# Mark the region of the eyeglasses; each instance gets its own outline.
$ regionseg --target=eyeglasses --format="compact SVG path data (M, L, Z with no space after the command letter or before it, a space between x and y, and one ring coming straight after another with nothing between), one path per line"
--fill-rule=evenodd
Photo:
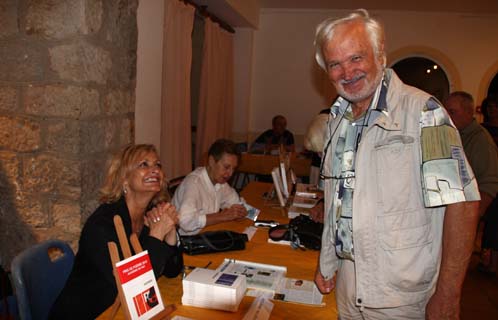
M320 179L324 180L328 180L332 179L337 180L343 180L344 182L343 186L346 188L354 188L355 171L353 170L351 171L346 171L341 173L341 175L337 176L327 176L320 173Z
M341 124L344 118L344 112L340 119L338 124L334 130L329 136L329 139L325 148L324 147L323 156L320 166L319 175L320 179L325 180L333 179L336 180L344 180L344 187L353 187L354 182L355 174L354 170L346 171L342 173L338 176L327 176L323 173L325 160L334 135ZM351 125L360 128L356 135L355 148L354 152L357 152L364 128L369 126L368 125L371 113L369 109L362 123L351 123Z

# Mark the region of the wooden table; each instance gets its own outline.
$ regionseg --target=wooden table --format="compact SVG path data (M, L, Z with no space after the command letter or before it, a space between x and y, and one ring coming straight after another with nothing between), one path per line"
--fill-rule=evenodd
M279 155L265 155L259 154L243 153L240 158L240 162L237 168L238 172L250 173L251 174L270 175L273 168L279 167ZM302 157L300 157L293 152L290 156L290 165L297 177L309 176L311 163L311 159Z
M287 266L287 277L298 278L305 280L313 280L319 251L304 250L294 250L288 246L268 243L268 234L267 229L258 229L251 241L246 244L246 249L242 251L234 251L194 256L184 255L185 264L190 266L203 267L210 263L209 269L214 269L222 263L225 258L229 258L278 265ZM198 320L229 319L242 319L253 301L253 297L244 297L236 313L186 306L181 305L182 289L182 276L171 279L161 276L158 282L163 300L165 304L175 304L177 309L172 315L179 315ZM274 304L270 319L337 319L337 312L334 293L324 296L325 307L320 307L296 304L271 300ZM271 189L271 184L259 182L252 182L243 190L242 195L248 203L260 209L260 219L271 219L283 223L287 223L288 219L284 210L279 207L271 206L262 199L262 194ZM241 232L247 227L253 225L252 221L245 219L240 221L225 223L206 228L206 230L226 229ZM110 310L106 310L98 319L107 319ZM124 318L120 310L116 318L120 320Z

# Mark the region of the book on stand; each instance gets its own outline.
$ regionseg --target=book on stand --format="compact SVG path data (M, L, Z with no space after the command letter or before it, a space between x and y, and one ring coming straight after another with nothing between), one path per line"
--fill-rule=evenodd
M122 287L130 315L132 319L149 319L163 310L164 306L161 296L154 274L148 253L147 251L143 251L131 257L120 261L116 265L116 269L121 282Z
M274 188L281 207L286 207L287 197L284 197L284 195L282 191L283 187L282 180L278 167L274 167L271 173L274 187Z

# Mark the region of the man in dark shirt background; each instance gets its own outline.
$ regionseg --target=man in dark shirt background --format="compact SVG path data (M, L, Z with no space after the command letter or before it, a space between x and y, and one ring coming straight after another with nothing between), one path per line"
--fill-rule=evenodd
M282 144L287 152L294 152L295 150L294 139L293 135L290 131L286 130L287 122L286 118L281 115L276 115L272 120L272 129L267 130L258 137L251 146L250 151L252 153L277 154L281 144Z

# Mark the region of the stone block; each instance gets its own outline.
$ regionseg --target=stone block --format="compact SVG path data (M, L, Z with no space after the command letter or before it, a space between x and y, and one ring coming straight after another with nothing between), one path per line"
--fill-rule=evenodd
M18 26L17 22L18 18L17 9L17 0L2 0L0 3L0 39L6 37L13 35L18 33Z
M134 119L133 119L126 118L121 121L121 125L119 131L120 138L119 139L120 145L126 145L132 143L134 140Z
M78 120L62 120L60 121L50 121L47 126L46 143L46 147L47 151L51 151L59 153L67 153L75 155L79 153L80 149L80 134L79 130L80 128Z
M102 186L104 180L106 175L107 163L105 157L104 159L101 154L100 156L93 158L90 160L82 161L81 165L83 173L81 183L82 193L86 198L90 198L97 199L99 196L99 191Z
M39 150L41 141L40 132L40 126L37 122L20 117L0 116L0 139L2 147L9 150L23 152Z
M79 82L89 82L93 81L99 84L105 84L109 76L110 71L112 67L112 62L110 53L104 49L83 41L78 43L57 46L49 49L49 53L50 67L61 79Z
M0 47L0 81L21 81L25 82L36 81L40 81L43 77L44 71L46 51L32 44L27 40L18 40L1 43Z
M65 229L65 231L70 233L77 234L81 231L81 210L79 202L56 202L51 204L51 213L53 225L60 228Z
M13 258L24 249L36 243L36 241L33 235L33 227L24 223L15 210L7 211L0 217L0 262L4 268L9 266Z
M58 239L67 242L71 247L75 255L78 249L78 244L80 232L76 233L71 233L66 231L65 228L55 227L50 228L32 228L31 232L35 242L37 243L51 239Z
M9 111L15 111L17 108L17 91L15 88L11 87L0 87L0 110Z
M18 192L15 203L17 213L21 221L26 224L32 227L36 228L41 227L45 227L49 226L49 217L48 213L44 209L43 200L31 194L26 193L22 192Z
M136 48L114 54L113 59L114 63L112 73L109 80L118 85L129 86L134 86L134 81L136 78Z
M28 86L25 98L25 108L27 113L38 115L47 116L69 117L76 119L99 115L99 94L97 90L74 86L51 85L49 86Z
M54 196L60 196L75 200L79 200L81 196L81 178L80 161L64 159L55 155L43 153L32 157L27 157L23 162L23 186L25 191L36 194L48 193Z
M104 114L109 115L126 114L133 111L133 108L131 99L131 95L129 91L116 89L111 91L105 96L103 105L104 107Z
M104 151L106 149L104 140L105 134L106 120L102 119L97 119L90 121L82 121L81 124L80 135L80 139L81 143L80 148L82 154L86 154L100 152Z
M21 164L19 158L15 152L5 151L0 151L0 199L2 199L0 202L8 201L12 201L15 197L16 192L20 189L20 166Z
M32 35L38 35L52 39L61 39L81 34L85 35L97 32L101 28L103 9L101 0L68 0L64 1L42 0L28 2L26 17L26 33Z
M104 11L106 15L105 19L107 27L106 34L106 40L123 49L136 49L138 35L137 20L137 16L138 0L118 0L116 1L107 1L103 4L107 7Z
M98 198L91 198L93 199L84 200L81 202L82 210L82 218L81 216L82 225L84 225L84 224L90 215L97 209L100 204L97 199Z

